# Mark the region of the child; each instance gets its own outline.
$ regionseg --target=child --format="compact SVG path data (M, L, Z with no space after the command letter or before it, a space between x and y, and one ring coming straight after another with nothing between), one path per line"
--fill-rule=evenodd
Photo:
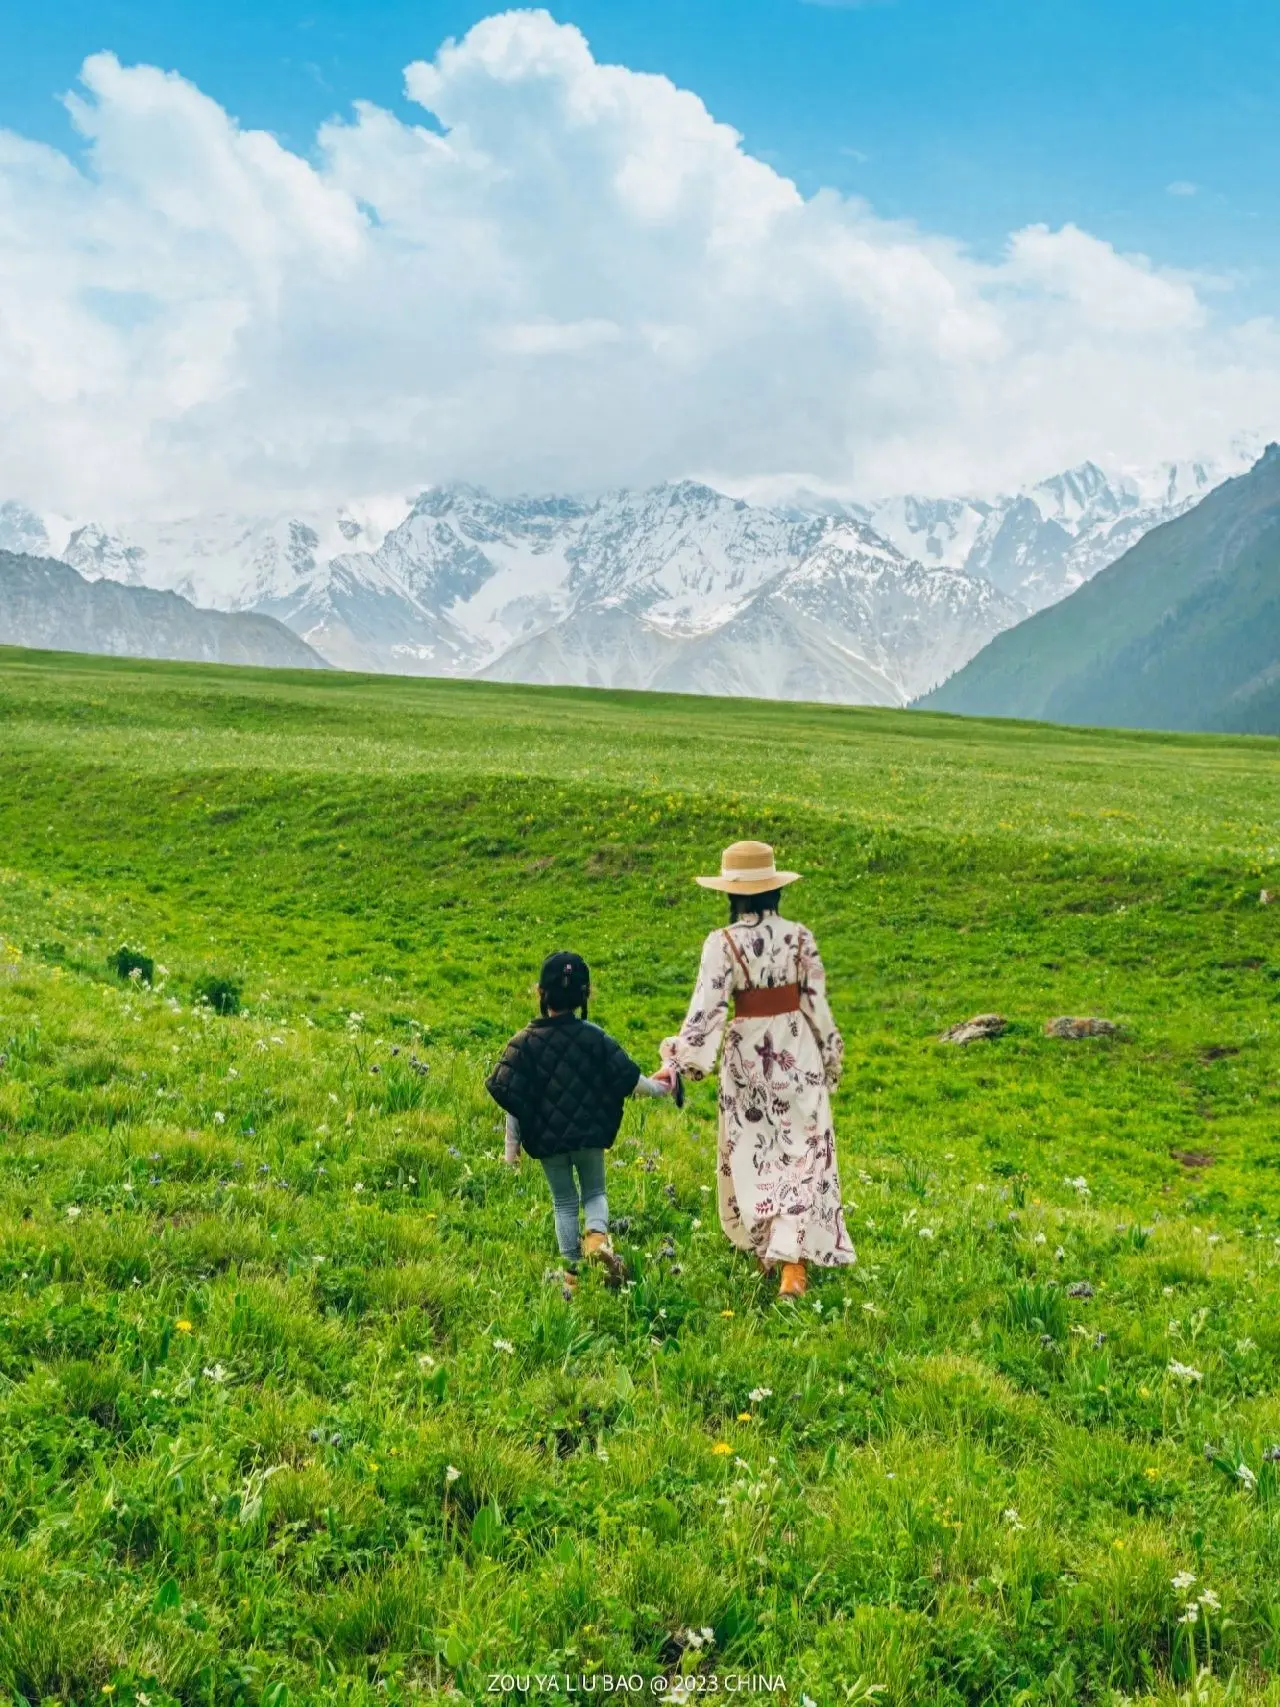
M587 1020L591 976L586 962L578 954L555 953L546 960L539 975L540 1016L512 1038L487 1081L487 1090L507 1115L506 1160L516 1166L522 1148L541 1162L551 1191L559 1250L566 1262L565 1289L568 1297L576 1283L576 1266L582 1255L602 1262L612 1283L620 1283L625 1272L609 1241L604 1154L615 1140L627 1096L672 1096L674 1087L645 1077L620 1044ZM586 1238L579 1242L579 1201L585 1212Z

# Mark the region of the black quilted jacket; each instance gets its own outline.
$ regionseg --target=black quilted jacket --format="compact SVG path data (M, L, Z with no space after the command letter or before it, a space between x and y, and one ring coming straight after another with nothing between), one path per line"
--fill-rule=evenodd
M612 1145L621 1122L624 1101L634 1089L642 1071L619 1044L597 1026L568 1014L535 1020L511 1040L487 1081L487 1088L497 1104L519 1121L522 1147L535 1159L586 1149L605 1149Z

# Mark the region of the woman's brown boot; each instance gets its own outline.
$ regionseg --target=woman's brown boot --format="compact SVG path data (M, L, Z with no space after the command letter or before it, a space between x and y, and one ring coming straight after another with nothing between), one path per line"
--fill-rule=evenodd
M779 1292L779 1298L799 1298L805 1294L807 1287L807 1276L806 1265L802 1262L788 1262L783 1264Z

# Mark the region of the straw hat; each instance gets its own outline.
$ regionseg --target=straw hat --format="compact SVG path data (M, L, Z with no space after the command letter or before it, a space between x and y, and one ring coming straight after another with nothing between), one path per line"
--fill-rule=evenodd
M726 848L722 855L721 873L717 876L699 876L694 879L702 887L731 894L746 895L766 893L799 880L800 873L776 870L773 847L763 842L741 841Z

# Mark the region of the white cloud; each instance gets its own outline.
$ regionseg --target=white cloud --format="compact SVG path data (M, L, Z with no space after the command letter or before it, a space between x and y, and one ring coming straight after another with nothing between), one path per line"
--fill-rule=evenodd
M0 492L68 513L257 504L393 490L455 475L509 488L583 489L698 472L739 488L784 471L842 490L994 488L1094 454L1136 462L1217 445L1280 414L1280 333L1271 321L1233 325L1208 308L1204 282L1125 254L1075 227L1018 231L997 264L828 190L808 199L668 79L596 63L581 33L535 11L494 16L406 72L406 91L435 117L414 127L369 104L322 129L310 160L246 130L181 77L95 55L70 108L85 141L84 161L0 132Z
M1198 187L1195 183L1188 180L1175 180L1166 186L1166 194L1176 198L1192 198L1198 194Z

